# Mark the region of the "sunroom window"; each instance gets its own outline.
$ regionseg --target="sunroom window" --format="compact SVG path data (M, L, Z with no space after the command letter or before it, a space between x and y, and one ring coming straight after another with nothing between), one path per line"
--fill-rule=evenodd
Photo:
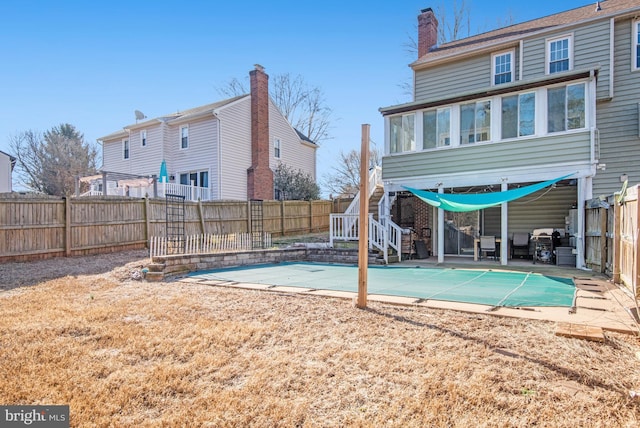
M502 132L501 138L505 139L531 135L535 134L535 92L530 92L517 95L506 96L501 99L502 105L501 130Z
M423 112L423 149L429 149L439 147L445 147L451 144L450 138L451 132L451 122L450 118L451 110L449 107L440 109Z
M585 112L586 108L585 97L585 84L581 83L548 89L547 94L548 104L547 109L548 121L548 133L559 132L568 130L585 128L586 124L586 116Z
M413 113L391 117L390 120L390 152L393 153L407 152L415 150L415 114Z
M460 145L471 144L476 142L489 141L491 138L491 102L488 100L474 103L460 105Z

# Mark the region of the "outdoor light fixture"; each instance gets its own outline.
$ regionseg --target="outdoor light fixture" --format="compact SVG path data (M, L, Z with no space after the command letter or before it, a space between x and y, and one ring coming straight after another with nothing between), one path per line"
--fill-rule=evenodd
M621 183L623 183L627 181L628 179L628 175L625 173L624 173L620 175L619 179Z

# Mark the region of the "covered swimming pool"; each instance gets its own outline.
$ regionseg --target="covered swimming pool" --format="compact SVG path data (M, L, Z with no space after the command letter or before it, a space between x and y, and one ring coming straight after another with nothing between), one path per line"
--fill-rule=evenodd
M372 294L418 298L423 301L435 300L470 303L499 307L573 307L575 303L576 288L572 279L548 276L536 273L474 269L435 268L395 266L374 266L368 266L367 292ZM262 284L272 286L299 287L320 290L344 291L358 293L358 265L329 264L306 262L281 262L283 263L254 265L204 271L191 273L189 277L233 283Z

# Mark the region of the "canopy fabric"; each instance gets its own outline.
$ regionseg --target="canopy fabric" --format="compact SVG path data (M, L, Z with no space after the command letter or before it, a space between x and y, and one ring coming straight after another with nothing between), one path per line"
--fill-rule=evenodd
M431 205L447 211L460 212L466 212L484 209L504 203L512 201L530 194L556 183L575 174L573 173L561 177L519 188L498 192L467 194L450 194L438 193L402 186L425 202Z
M158 178L159 182L163 182L168 183L168 176L166 162L163 158L160 168L160 173Z

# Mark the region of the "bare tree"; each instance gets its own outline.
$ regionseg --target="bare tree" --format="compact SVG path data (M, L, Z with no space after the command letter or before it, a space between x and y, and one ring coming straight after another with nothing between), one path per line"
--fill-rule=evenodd
M319 144L324 141L331 138L329 133L332 117L332 110L327 106L322 90L318 87L313 87L307 84L301 75L293 77L288 73L271 76L270 95L274 102L292 126L297 129L310 139ZM219 94L223 96L232 97L249 93L248 86L236 78L233 78L225 85L217 89Z
M71 124L63 124L48 131L42 135L34 130L28 130L10 138L10 147L17 160L16 173L18 183L25 187L34 191L51 195L63 196L72 194L75 189L75 178L79 175L90 175L95 173L98 154L97 149L84 140L84 136L80 133Z
M360 151L354 149L346 153L341 151L339 155L339 159L332 168L332 172L327 174L323 178L323 184L325 188L333 194L356 194L360 186L360 175L361 155ZM375 146L370 148L369 157L369 168L380 166L382 155L380 151Z

